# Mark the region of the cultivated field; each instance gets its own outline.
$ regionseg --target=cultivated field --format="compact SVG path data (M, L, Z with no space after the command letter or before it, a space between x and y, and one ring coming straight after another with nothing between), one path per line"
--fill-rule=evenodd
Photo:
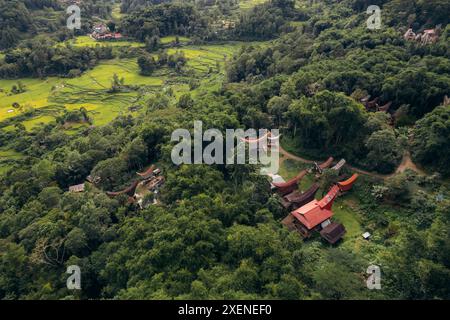
M33 110L37 111L36 116L26 120L24 124L27 129L31 129L36 125L50 122L65 109L73 110L85 107L90 113L95 125L102 125L108 123L119 114L128 112L128 107L136 103L144 103L148 96L165 88L172 87L176 96L188 91L188 78L197 78L201 83L208 82L208 89L211 89L211 82L223 77L223 68L225 61L240 47L240 42L223 45L188 46L168 50L169 55L181 50L187 59L187 66L181 75L167 68L158 69L151 77L139 75L139 69L135 58L117 59L104 61L78 78L71 79L51 77L44 80L27 78L14 80L0 80L0 122ZM114 74L124 78L125 85L132 88L126 92L110 93L111 81ZM84 46L95 45L95 41L84 35L73 41L74 45ZM26 91L19 94L12 94L10 89L20 81L26 87ZM114 42L110 45L123 45L138 46L138 43L120 42ZM169 37L162 39L166 43L173 41L176 37ZM188 42L188 38L180 38L181 42Z

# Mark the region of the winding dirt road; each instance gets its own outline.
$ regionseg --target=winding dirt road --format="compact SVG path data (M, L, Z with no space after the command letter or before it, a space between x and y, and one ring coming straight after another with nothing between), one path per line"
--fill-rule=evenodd
M399 173L403 173L406 169L410 169L420 174L426 174L420 169L412 162L411 157L409 152L405 152L402 160L399 166L394 173L386 175L375 173L360 169L350 165L347 162L346 166L350 169L355 172L373 177L380 179L387 179ZM280 159L280 166L287 158L292 160L310 164L312 164L316 161L306 159L295 155L287 151L280 145L279 150L281 156Z

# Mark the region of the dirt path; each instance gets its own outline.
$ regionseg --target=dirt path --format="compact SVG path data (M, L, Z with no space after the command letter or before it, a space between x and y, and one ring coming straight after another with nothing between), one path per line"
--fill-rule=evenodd
M426 174L420 169L412 162L411 157L409 152L405 152L402 161L399 166L393 174L385 175L371 172L357 168L352 166L347 163L346 166L350 169L355 172L373 177L380 179L386 179L391 177L398 173L403 173L406 169L410 169L420 174ZM280 166L287 159L289 159L309 164L312 164L316 161L306 159L295 155L287 151L280 145L279 150L281 156L280 159Z
M396 170L396 173L401 173L405 171L407 169L409 169L421 174L423 175L427 174L424 171L419 168L412 162L410 152L408 151L406 151L403 157L402 161L399 166Z

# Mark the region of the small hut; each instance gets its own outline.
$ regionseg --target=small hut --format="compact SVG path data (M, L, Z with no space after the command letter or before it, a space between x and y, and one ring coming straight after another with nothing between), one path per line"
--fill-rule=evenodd
M80 193L85 191L85 185L83 182L82 184L74 185L69 187L69 192L74 193Z
M332 222L329 224L320 231L320 235L331 244L335 244L337 242L345 235L346 231L345 227L341 224L336 222Z
M416 35L413 31L412 28L409 28L405 34L403 35L405 36L403 36L405 40L409 41L413 41L416 39Z

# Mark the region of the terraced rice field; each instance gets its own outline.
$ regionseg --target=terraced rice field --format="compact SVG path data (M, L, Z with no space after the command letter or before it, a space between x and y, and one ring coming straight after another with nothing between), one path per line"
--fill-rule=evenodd
M23 155L19 153L12 150L8 150L0 148L0 175L7 171L12 165L13 162L23 158Z
M130 41L100 41L100 42L93 39L89 36L80 36L73 39L69 40L65 43L68 43L76 47L94 47L98 45L101 46L122 47L143 47L143 44L138 42Z
M267 2L269 0L240 0L239 3L240 8L243 9L250 9L257 5Z
M11 88L20 80L0 80L0 88L4 91L0 92L0 121L12 118L30 110L39 110L35 118L24 121L25 128L29 130L38 125L54 121L56 116L65 109L74 110L84 107L89 111L95 125L103 125L108 123L120 114L128 113L128 107L139 102L143 92L145 97L162 89L169 86L173 88L176 98L189 90L188 79L194 77L200 81L200 87L210 90L218 86L218 79L224 76L223 67L226 60L240 47L241 43L232 43L224 45L187 46L184 47L169 49L167 53L172 54L177 51L183 51L188 61L186 69L190 76L179 75L166 68L159 69L150 77L140 75L136 59L116 59L102 62L93 69L86 72L78 78L70 79L53 77L45 79L20 79L21 83L26 86L26 92L19 94L11 94ZM111 81L114 74L125 80L125 84L134 88L128 92L110 93ZM88 37L84 36L76 38L75 45L90 45L94 41ZM166 37L165 41L172 41L176 38ZM189 39L180 37L181 42ZM137 43L127 43L131 45L142 45Z
M168 36L160 39L160 42L163 44L168 44L176 41L176 36ZM190 39L186 37L180 36L178 36L178 39L180 43L186 43L190 41Z

